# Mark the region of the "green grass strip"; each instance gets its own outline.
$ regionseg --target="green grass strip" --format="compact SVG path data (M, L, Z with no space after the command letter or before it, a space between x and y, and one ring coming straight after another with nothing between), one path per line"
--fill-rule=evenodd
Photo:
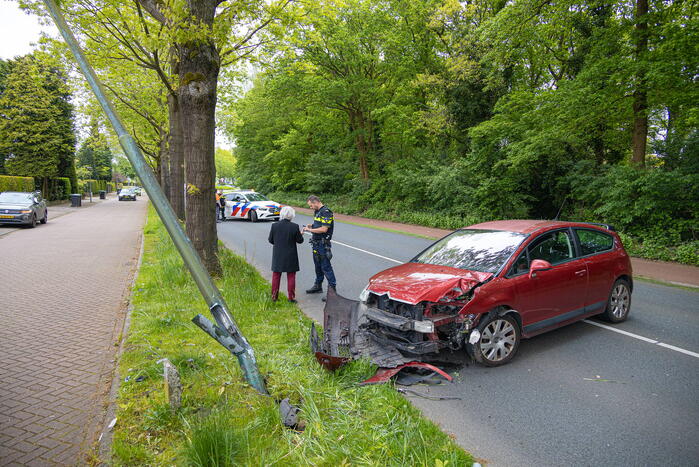
M373 374L375 367L365 361L353 362L334 374L319 367L309 349L308 335L311 322L296 306L283 301L274 304L269 298L269 284L239 256L221 247L221 261L225 275L218 283L242 331L254 347L260 368L272 397L260 396L244 382L236 359L193 324L190 319L198 313L210 317L206 306L151 206L145 231L143 261L133 293L131 326L119 367L122 381L118 396L112 450L112 465L266 465L300 466L377 465L463 466L471 464L473 458L388 385L359 387L357 383ZM165 401L160 358L168 358L179 369L184 387L183 406L177 411L172 412ZM301 407L300 417L307 425L302 433L283 428L276 401L286 397Z

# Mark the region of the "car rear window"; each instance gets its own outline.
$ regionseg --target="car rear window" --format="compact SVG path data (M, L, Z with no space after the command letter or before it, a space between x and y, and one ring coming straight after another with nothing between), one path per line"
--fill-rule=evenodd
M500 269L527 236L521 233L505 231L463 229L457 231L433 244L415 258L413 262L445 266L474 271L496 273Z
M612 236L596 230L582 229L575 229L581 248L581 252L583 256L602 252L611 250L614 245L614 240Z

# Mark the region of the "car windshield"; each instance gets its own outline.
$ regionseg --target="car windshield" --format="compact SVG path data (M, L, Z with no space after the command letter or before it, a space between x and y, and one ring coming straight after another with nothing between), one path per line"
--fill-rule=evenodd
M268 198L261 194L257 193L245 193L245 195L249 201L268 201Z
M26 203L32 201L32 195L33 194L29 193L5 192L0 194L0 203L8 204L21 203Z
M413 262L437 265L482 272L496 273L503 265L527 236L521 233L504 231L462 229L438 241L415 258Z

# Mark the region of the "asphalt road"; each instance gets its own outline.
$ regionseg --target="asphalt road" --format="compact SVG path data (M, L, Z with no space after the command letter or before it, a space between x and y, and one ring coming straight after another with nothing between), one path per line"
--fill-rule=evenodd
M492 369L471 365L457 370L454 383L430 387L420 386L411 388L428 396L453 396L461 399L434 401L415 396L408 396L414 404L446 431L453 434L459 444L489 465L501 466L540 465L552 466L569 465L699 465L699 292L636 281L632 301L632 310L627 322L612 326L595 320L578 323L522 342L517 357L508 365ZM335 227L333 264L338 281L338 294L355 299L373 274L411 258L433 241L426 239L342 223ZM271 223L251 223L244 221L227 221L218 225L219 238L231 249L244 256L267 277L271 277L271 246L266 242ZM321 295L305 295L304 289L311 286L315 276L309 244L299 245L301 269L297 276L297 297L303 310L316 320L323 321ZM296 223L310 223L310 217L297 215Z

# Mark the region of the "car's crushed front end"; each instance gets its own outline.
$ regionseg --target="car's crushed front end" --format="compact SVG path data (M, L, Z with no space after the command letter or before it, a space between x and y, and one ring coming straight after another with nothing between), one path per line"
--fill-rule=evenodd
M412 263L408 263L390 269L374 276L358 301L349 300L329 292L325 308L325 326L324 347L316 346L316 355L321 362L338 357L352 358L367 357L382 368L393 368L411 362L433 362L446 360L450 351L457 351L465 347L475 330L475 325L480 315L469 312L471 302L477 289L491 278L493 274L468 271L459 271L452 268ZM410 276L421 279L417 282L406 281Z

